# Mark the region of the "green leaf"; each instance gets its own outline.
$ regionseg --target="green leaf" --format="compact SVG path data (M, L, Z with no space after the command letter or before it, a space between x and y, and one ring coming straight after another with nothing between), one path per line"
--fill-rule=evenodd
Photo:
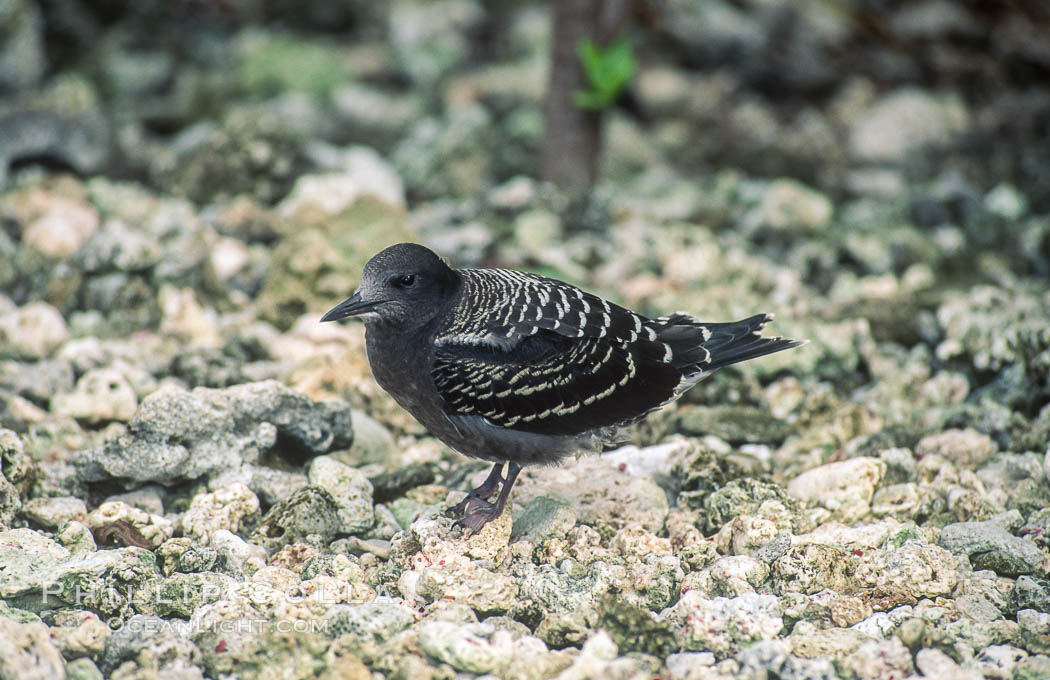
M587 89L574 92L574 102L581 108L597 110L606 109L614 103L635 73L637 66L633 50L626 39L621 38L604 47L600 47L590 39L581 40L577 45L577 51L587 84Z

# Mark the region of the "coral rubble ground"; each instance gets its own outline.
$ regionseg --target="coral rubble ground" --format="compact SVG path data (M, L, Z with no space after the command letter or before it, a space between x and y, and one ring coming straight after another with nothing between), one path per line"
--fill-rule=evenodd
M1050 134L1050 71L1044 10L996 3L892 2L873 16L859 3L663 2L661 23L637 26L639 68L623 105L606 112L600 182L584 201L535 180L550 34L544 4L458 1L377 3L137 3L135 12L85 3L0 2L0 314L0 678L667 678L693 680L956 678L1023 680L1050 677ZM376 387L367 369L360 326L319 325L319 314L351 293L364 262L382 246L407 239L426 243L461 266L509 265L561 277L652 315L682 309L713 321L775 311L774 332L811 341L807 346L723 371L633 429L623 447L555 468L525 469L504 515L470 538L439 512L484 478L488 467L446 450Z

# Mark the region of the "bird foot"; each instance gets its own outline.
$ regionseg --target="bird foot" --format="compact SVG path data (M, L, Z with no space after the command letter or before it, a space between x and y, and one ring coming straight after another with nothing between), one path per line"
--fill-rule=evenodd
M452 525L466 527L468 536L478 533L487 523L499 517L504 509L497 504L493 504L477 497L468 497L463 503L462 517Z
M472 491L460 502L453 506L446 508L444 512L445 515L451 517L459 517L463 515L470 501L478 498Z
M496 464L482 485L470 491L462 501L455 505L446 509L444 513L448 516L457 517L463 515L472 500L476 500L487 501L505 481L501 473L502 464Z
M479 494L480 489L476 489L468 493L464 499L455 505L448 508L444 511L446 516L455 517L459 517L463 516L471 502L485 502L494 492L490 492L486 495Z

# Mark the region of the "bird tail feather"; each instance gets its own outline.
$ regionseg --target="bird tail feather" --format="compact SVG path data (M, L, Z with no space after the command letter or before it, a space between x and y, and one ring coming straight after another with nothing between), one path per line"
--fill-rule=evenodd
M703 344L704 348L710 352L711 362L705 369L719 368L799 346L805 342L777 336L761 337L761 330L773 317L769 314L759 314L740 321L724 323L709 323L704 325L711 333L709 340Z

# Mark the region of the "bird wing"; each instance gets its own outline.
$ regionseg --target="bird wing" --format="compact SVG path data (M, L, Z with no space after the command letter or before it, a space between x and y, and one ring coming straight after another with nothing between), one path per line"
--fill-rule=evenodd
M509 349L500 345L449 343L437 345L431 374L449 415L480 416L501 427L554 435L576 435L592 429L620 424L637 418L670 399L681 378L681 373L669 365L657 363L642 356L642 347L588 337L577 339L542 330L519 338Z
M453 339L458 336L467 341L482 337L495 344L514 345L519 336L530 335L545 329L569 338L587 337L632 342L641 336L655 340L654 330L646 328L647 318L561 281L523 272L499 269L460 270L465 284L462 301L455 311L455 317L442 336Z
M559 281L508 270L466 270L464 297L447 328L436 336L432 377L448 414L482 416L495 425L518 430L557 435L576 435L588 430L631 422L675 397L685 378L703 373L698 364L710 359L702 346L704 330L698 326L687 337L659 338L669 328L666 319L651 320Z

